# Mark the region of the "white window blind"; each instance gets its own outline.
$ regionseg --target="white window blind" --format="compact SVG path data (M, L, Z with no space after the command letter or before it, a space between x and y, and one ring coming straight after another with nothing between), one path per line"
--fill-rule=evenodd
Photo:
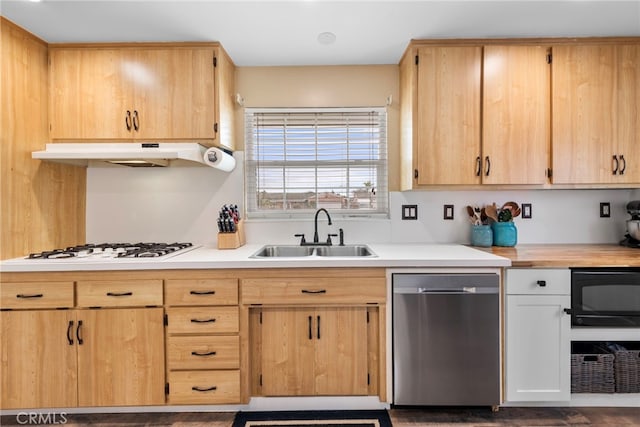
M247 109L245 113L246 134L245 141L247 213L248 218L266 217L292 218L298 216L308 218L309 213L323 207L332 213L347 216L388 216L387 158L386 112L384 108L312 109Z

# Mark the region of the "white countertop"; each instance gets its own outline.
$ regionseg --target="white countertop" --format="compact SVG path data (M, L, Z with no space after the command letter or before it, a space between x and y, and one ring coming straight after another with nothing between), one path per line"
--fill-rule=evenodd
M292 258L288 257L257 259L249 258L264 245L250 244L236 249L221 250L205 247L198 247L185 253L158 258L118 259L73 258L46 260L33 260L17 258L0 262L0 271L5 272L81 271L188 269L249 268L294 268L323 267L383 267L387 268L400 267L503 267L511 265L511 260L463 245L449 244L372 244L368 245L377 256L364 258L350 257L322 257L316 256Z

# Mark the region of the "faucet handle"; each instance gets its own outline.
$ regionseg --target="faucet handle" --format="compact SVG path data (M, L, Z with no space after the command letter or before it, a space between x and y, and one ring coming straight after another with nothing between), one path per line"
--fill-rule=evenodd
M328 244L326 245L332 245L332 242L331 237L336 237L339 235L335 234L328 234L326 243Z
M342 228L340 228L339 231L339 244L340 246L344 246L344 232Z
M305 235L303 234L294 234L294 237L301 237L300 245L304 245L306 242Z

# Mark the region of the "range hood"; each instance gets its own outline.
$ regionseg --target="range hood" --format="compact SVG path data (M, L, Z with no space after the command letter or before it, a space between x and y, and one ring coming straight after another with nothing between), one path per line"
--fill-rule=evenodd
M31 158L81 166L87 166L90 161L102 161L114 164L132 167L163 167L184 162L188 162L205 165L204 154L207 148L197 143L188 143L64 143L46 144L46 150L33 152Z

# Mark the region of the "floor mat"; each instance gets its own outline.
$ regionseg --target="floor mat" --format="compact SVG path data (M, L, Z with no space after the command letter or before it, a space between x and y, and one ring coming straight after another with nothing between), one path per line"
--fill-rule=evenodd
M233 427L325 427L390 427L392 426L389 416L385 410L362 410L360 411L280 411L258 412L238 412L233 423Z

